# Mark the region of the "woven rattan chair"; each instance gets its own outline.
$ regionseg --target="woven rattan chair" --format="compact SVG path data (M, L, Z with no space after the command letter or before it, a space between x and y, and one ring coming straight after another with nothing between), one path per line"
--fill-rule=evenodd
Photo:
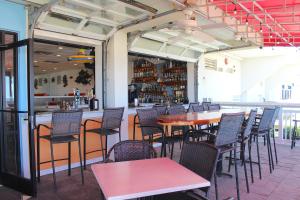
M208 111L209 109L209 104L210 106L211 102L202 102L202 105L205 111Z
M93 120L91 119L87 119L84 123L84 169L86 169L86 155L90 153L93 153L99 151L104 152L104 159L106 158L107 154L107 144L108 136L111 135L118 134L119 136L119 141L121 141L121 124L124 112L124 107L119 107L121 108L108 108L104 109L102 120L102 121ZM101 149L87 152L86 142L87 136L86 138L87 133L92 133L100 135L100 139ZM94 122L100 124L100 128L88 129L87 130L87 126L89 122ZM105 138L105 143L104 145L102 139L103 135Z
M244 113L232 113L228 114L222 114L221 120L220 123L219 128L216 135L211 135L211 139L207 142L211 143L213 141L215 147L219 149L222 156L225 153L233 151L234 153L234 158L235 173L236 183L237 195L238 199L240 199L239 188L239 183L237 165L237 146L238 136L241 130L242 124L244 120ZM220 167L222 164L222 157L221 155L218 161ZM218 198L218 188L216 183L216 195Z
M209 111L217 111L221 109L221 108L220 104L212 104L208 105L208 107Z
M113 162L118 162L136 160L148 159L157 157L156 151L154 149L152 145L145 141L129 140L125 140L127 141L122 141L116 144L109 150L108 155L105 161L105 162L109 162L113 161L109 159L113 151L114 158Z
M197 102L191 102L190 104L189 102L188 112L194 112L193 107L193 106L197 106L200 104Z
M255 137L254 138L256 142L257 154L257 162L251 162L258 164L259 172L259 176L260 180L262 178L261 167L260 153L259 146L259 137L261 137L266 138L267 144L268 155L269 167L270 173L272 173L272 161L271 154L272 150L270 142L270 133L272 121L275 113L275 108L265 108L259 122L258 126L254 126L251 133L251 137ZM250 144L250 152L251 150L251 142ZM253 171L250 172L253 174ZM249 140L252 141L252 140L253 139Z
M68 175L71 175L71 143L77 141L78 143L80 163L82 181L82 185L84 183L84 179L82 163L81 150L80 139L80 135L82 116L82 111L55 111L52 115L51 127L42 124L38 125L37 130L37 160L38 180L40 180L40 164L51 162L52 163L52 167L54 184L56 185L55 166L55 161L68 160ZM40 139L44 139L50 142L51 156L51 161L40 162ZM53 148L54 144L61 144L63 143L68 143L68 158L64 159L54 160L54 150ZM47 128L51 133L46 135L40 133L41 127Z
M150 108L152 109L137 109L137 114L139 122L139 125L141 129L142 133L142 137L143 141L148 141L151 145L155 142L157 142L162 143L161 150L161 156L164 155L166 156L166 143L167 143L163 127L157 123L157 119L159 115L156 109Z
M209 181L212 182L213 176L215 179L216 184L216 179L215 172L217 160L219 156L219 150L215 147L213 145L202 142L185 142L183 146L179 163L185 167L190 170ZM200 199L209 199L209 194L210 186L205 188L200 188L199 191L204 192L204 196L199 196L199 192L195 193L194 191L180 192L163 195L155 196L154 198L155 200L160 199L158 200L167 199L177 199L186 200L195 199L193 200Z

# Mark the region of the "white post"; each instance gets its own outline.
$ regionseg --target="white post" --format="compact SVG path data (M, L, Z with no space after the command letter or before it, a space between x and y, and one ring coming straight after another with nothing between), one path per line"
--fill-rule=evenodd
M194 102L196 101L195 96L195 67L194 69L195 63L189 62L187 64L187 95L190 102Z
M95 82L95 93L96 97L99 101L99 109L102 110L102 103L104 99L103 100L102 91L102 45L98 45L96 46L95 47Z

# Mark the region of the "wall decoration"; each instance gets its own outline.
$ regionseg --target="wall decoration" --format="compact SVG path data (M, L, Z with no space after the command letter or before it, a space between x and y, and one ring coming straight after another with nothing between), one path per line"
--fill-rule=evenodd
M52 77L51 80L52 83L56 82L55 81L55 77Z
M64 75L63 78L63 87L64 87L68 86L68 82L67 75Z
M45 85L46 84L48 83L48 79L46 78L45 77L43 81Z
M60 85L61 83L61 76L59 74L57 77L57 84Z
M38 80L38 86L42 86L43 84L43 80L44 79L40 78Z
M86 70L81 70L78 74L78 75L75 81L76 83L86 85L91 83L91 79L93 75L91 74Z
M38 89L38 79L35 79L34 82L34 88L37 89Z

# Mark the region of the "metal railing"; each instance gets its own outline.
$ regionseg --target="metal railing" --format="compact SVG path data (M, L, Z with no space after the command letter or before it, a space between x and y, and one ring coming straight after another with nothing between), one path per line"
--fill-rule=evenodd
M280 144L291 144L291 137L294 126L294 122L292 121L295 119L299 119L300 121L300 103L292 103L272 102L213 102L215 103L219 103L222 107L235 108L239 107L256 108L261 111L266 107L276 107L274 106L280 107L280 111L279 112L278 117L275 123L275 137L277 138L276 142ZM297 134L299 134L300 136L300 128Z

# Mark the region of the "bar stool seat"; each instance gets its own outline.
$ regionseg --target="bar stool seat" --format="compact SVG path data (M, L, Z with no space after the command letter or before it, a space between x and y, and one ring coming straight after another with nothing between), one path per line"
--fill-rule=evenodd
M52 138L51 135L44 135L46 136L41 136L39 137L50 141L51 139L52 143L66 143L76 141L78 141L78 138L74 136L61 136Z

